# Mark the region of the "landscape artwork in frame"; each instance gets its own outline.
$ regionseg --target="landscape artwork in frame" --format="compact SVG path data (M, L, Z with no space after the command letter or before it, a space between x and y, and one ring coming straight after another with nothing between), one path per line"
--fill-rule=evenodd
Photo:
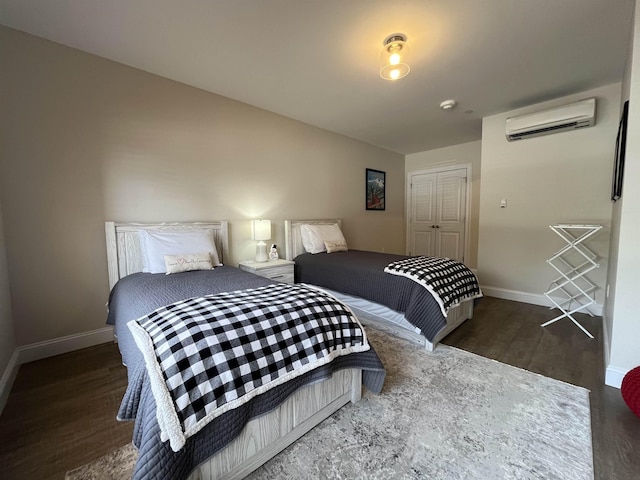
M385 172L371 169L366 169L366 210L385 210Z

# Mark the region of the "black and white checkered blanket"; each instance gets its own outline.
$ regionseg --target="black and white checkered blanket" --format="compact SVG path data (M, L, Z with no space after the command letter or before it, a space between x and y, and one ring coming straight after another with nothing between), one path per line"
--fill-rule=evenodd
M482 297L482 293L475 274L463 264L457 261L446 258L417 256L390 263L384 270L387 273L406 277L418 283L426 288L438 303L445 318L449 309L465 300Z
M307 285L274 284L263 287L218 294L181 301L158 309L146 316L127 323L144 357L157 407L157 416L164 441L169 440L172 449L177 452L189 437L195 434L216 417L247 402L252 398L274 387L327 363L338 356L370 350L364 330L348 308L333 297Z

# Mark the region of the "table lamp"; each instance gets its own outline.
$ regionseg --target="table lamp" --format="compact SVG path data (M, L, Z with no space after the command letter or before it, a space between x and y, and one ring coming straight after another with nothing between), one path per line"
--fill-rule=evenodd
M252 220L252 239L257 241L255 262L266 262L268 259L267 250L267 246L264 240L269 240L271 237L271 224L270 220Z

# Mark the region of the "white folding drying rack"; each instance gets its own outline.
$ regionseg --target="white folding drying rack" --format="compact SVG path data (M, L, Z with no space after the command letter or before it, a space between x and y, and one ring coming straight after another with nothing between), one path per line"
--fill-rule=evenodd
M541 324L545 327L563 318L567 317L587 335L591 338L594 338L572 315L582 310L589 315L594 316L588 307L595 303L595 292L598 287L586 277L587 273L599 267L596 254L582 243L602 229L602 225L558 224L549 227L566 242L565 246L559 250L546 261L561 275L550 284L549 289L543 294L563 313L548 322Z

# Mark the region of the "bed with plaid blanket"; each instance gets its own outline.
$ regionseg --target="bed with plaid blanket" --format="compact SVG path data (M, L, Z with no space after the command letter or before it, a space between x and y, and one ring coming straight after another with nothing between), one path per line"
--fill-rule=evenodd
M296 256L295 278L297 282L316 285L339 295L343 294L349 297L341 300L352 307L358 308L360 298L372 303L373 307L365 307L365 314L376 310L378 304L403 315L406 322L419 330L430 343L448 326L448 319L431 293L422 285L406 277L385 273L385 268L391 264L411 257L394 254L353 250L344 252L311 254L307 253ZM397 324L383 316L380 320L396 328Z
M194 435L214 419L228 411L246 403L258 395L330 362L340 356L370 350L364 330L348 308L328 294L306 285L273 284L266 286L188 299L159 308L147 315L127 323L143 355L157 407L156 413L163 441L168 440L173 451L178 451L190 436Z
M421 285L429 291L440 307L442 314L446 317L449 309L459 304L463 301L483 297L475 274L470 269L460 262L446 258L420 256L411 257L390 263L384 270L387 273L408 278Z

